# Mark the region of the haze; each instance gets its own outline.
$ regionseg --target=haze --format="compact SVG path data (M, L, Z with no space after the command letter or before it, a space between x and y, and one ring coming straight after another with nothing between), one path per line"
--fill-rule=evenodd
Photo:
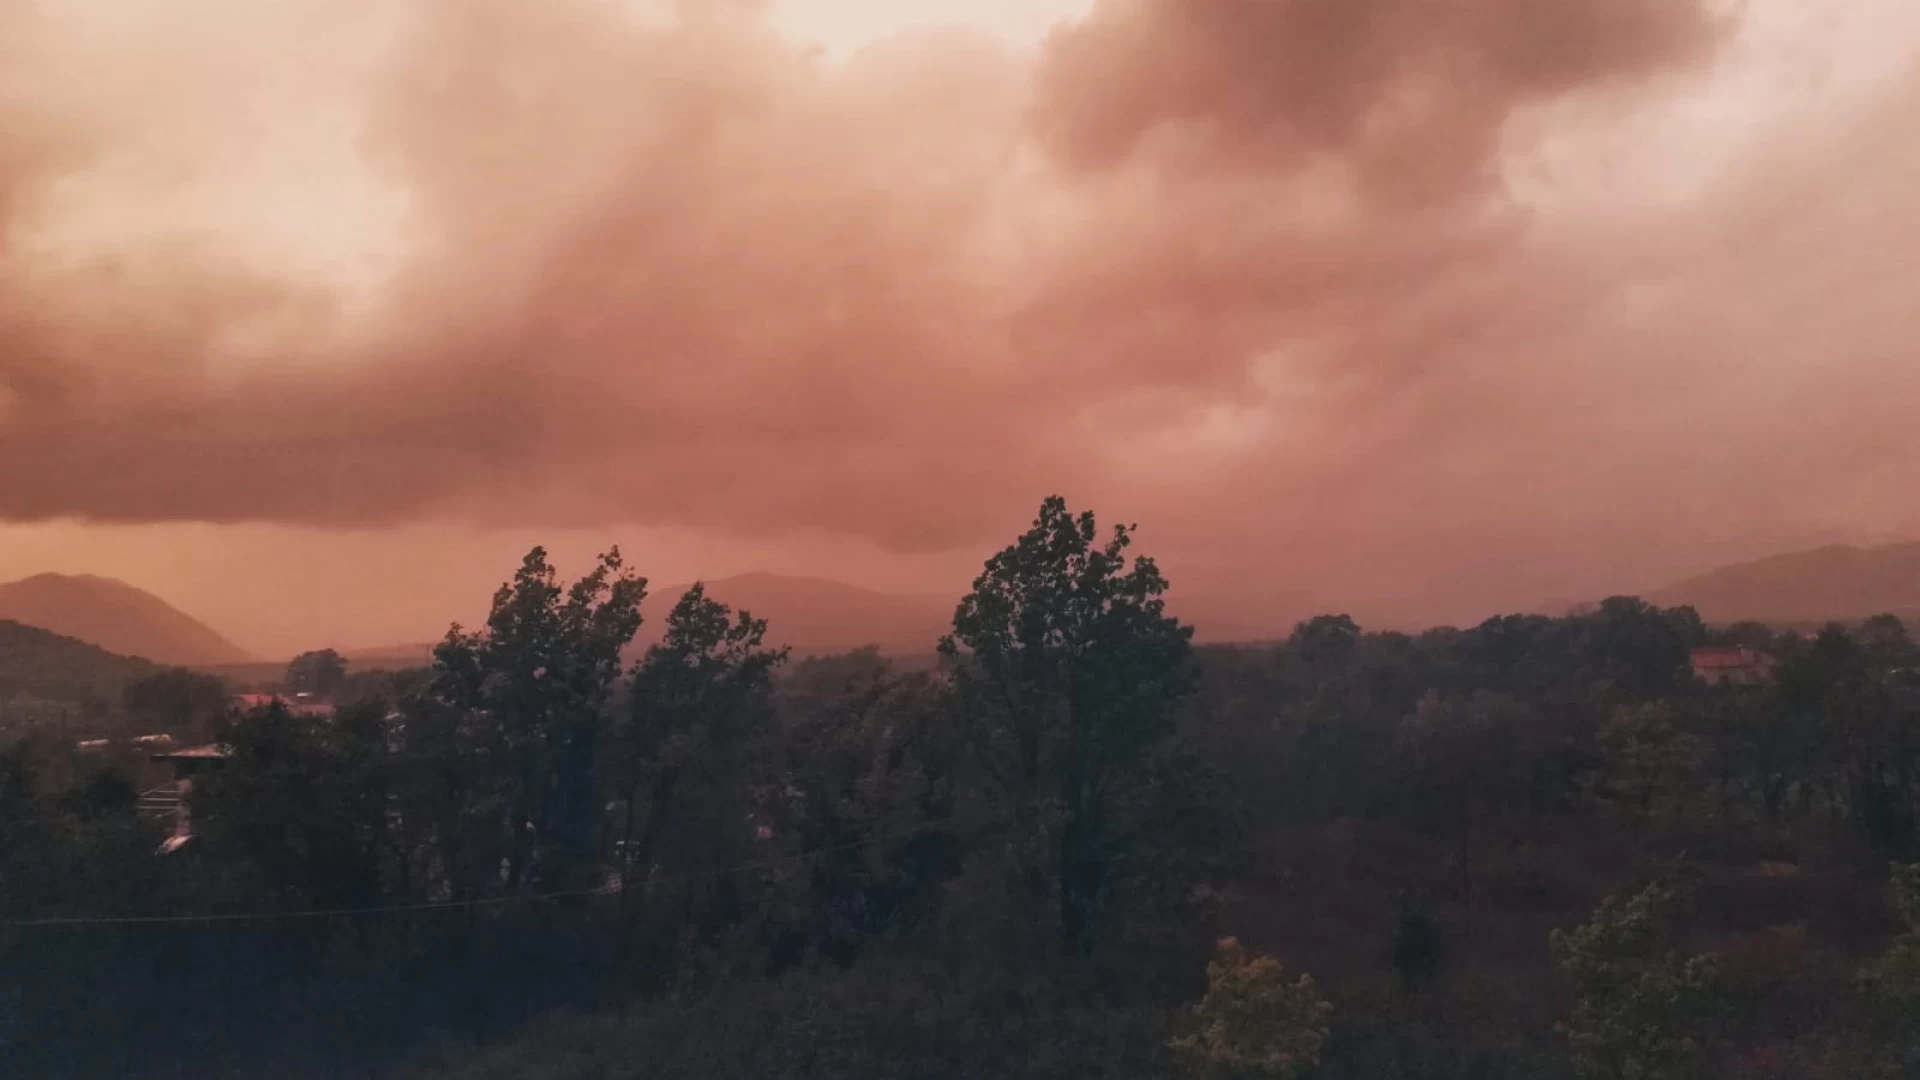
M422 639L476 612L529 543L549 543L568 570L611 541L661 583L761 569L958 596L982 556L1019 531L1045 493L1133 522L1201 625L1274 626L1322 609L1394 624L1465 620L1547 599L1642 589L1721 562L1823 543L1920 538L1920 307L1912 298L1920 214L1920 9L1905 0L1757 0L1738 6L1663 0L1132 0L961 5L869 0L647 4L552 0L190 0L164 5L0 2L0 579L47 570L109 574L153 590L263 653Z

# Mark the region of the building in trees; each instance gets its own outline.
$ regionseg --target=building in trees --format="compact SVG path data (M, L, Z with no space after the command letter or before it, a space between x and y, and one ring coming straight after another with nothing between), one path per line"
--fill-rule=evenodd
M230 748L217 744L210 744L151 754L151 761L171 766L174 775L171 783L142 793L138 805L139 810L158 816L169 816L172 820L172 832L161 846L161 853L170 853L185 845L192 837L190 806L194 778L205 770L222 764L230 755Z
M235 695L232 701L232 707L242 712L250 712L279 705L291 715L303 717L324 717L332 714L334 706L331 701L319 698L309 693L299 692L289 698L281 695L252 693Z
M1747 646L1698 647L1692 650L1690 659L1693 672L1696 678L1710 685L1758 685L1771 682L1776 662L1770 654Z

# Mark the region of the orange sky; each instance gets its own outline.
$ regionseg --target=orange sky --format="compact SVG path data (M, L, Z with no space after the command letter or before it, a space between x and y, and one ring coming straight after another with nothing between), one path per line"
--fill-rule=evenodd
M0 580L46 570L109 573L161 593L261 653L425 638L476 611L528 544L546 541L571 566L613 540L661 582L759 569L820 574L884 588L955 592L1048 492L1134 522L1195 613L1257 625L1333 608L1378 621L1463 620L1548 599L1644 588L1720 562L1818 543L1920 537L1920 307L1911 300L1920 217L1920 8L1901 0L1540 0L1261 0L1009 0L963 5L874 0L407 0L186 0L168 5L0 3Z

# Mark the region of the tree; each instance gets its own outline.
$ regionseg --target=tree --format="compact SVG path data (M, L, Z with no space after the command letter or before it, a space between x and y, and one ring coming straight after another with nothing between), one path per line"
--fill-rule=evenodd
M1535 725L1532 711L1508 696L1482 693L1465 700L1445 699L1434 693L1423 699L1402 727L1399 738L1399 776L1409 812L1417 820L1451 829L1455 843L1461 895L1469 905L1473 902L1473 843L1482 820L1515 804L1524 804L1531 795L1539 753L1533 748Z
M848 654L802 660L779 681L776 703L783 797L777 802L782 833L796 838L803 851L820 853L793 887L802 894L793 906L796 923L783 948L789 952L803 945L840 963L850 962L872 937L905 926L931 910L941 884L957 872L962 843L953 815L964 747L953 728L940 685L926 672L902 672L871 648ZM874 837L897 837L880 844Z
M1030 530L990 560L954 613L954 632L939 645L998 805L1020 831L1031 879L1054 896L1058 935L1070 952L1091 949L1105 913L1119 899L1110 892L1145 820L1139 796L1173 733L1175 709L1192 688L1190 629L1164 613L1165 580L1150 557L1126 558L1133 528L1118 526L1102 545L1092 513L1070 514L1063 498L1047 498Z
M1172 1041L1172 1047L1189 1076L1197 1078L1271 1078L1279 1080L1303 1076L1318 1066L1321 1048L1328 1035L1332 1006L1320 995L1308 974L1289 981L1278 962L1267 956L1249 958L1235 938L1220 940L1216 959L1207 967L1208 988L1187 1018L1187 1031Z
M1920 653L1902 620L1893 614L1880 614L1867 619L1859 632L1859 639L1869 662L1880 671L1910 667L1920 662Z
M389 817L382 725L383 707L362 705L344 710L331 722L295 715L278 702L256 709L225 727L220 736L230 755L195 786L192 796L196 831L211 850L247 861L276 900L293 906L350 907L376 904L386 890Z
M347 668L344 658L332 648L301 653L288 664L284 681L291 692L308 694L321 699L331 698L346 677Z
M1622 705L1614 709L1598 731L1599 769L1590 779L1590 792L1599 800L1616 808L1635 821L1669 820L1679 815L1696 786L1694 780L1700 756L1698 741L1683 729L1674 708L1666 703Z
M1683 957L1670 949L1666 921L1673 894L1657 883L1624 900L1610 897L1587 923L1569 932L1555 930L1549 939L1558 964L1574 981L1577 997L1573 1014L1561 1029L1571 1043L1579 1075L1600 1080L1679 1080L1696 1076L1704 1055L1703 1039L1718 1006L1715 969L1710 957Z
M595 856L595 829L602 815L594 787L598 743L606 709L621 669L621 652L639 629L646 580L627 573L617 548L601 556L595 568L570 587L561 587L542 547L528 553L515 577L497 591L484 629L469 633L456 624L436 650L432 694L465 714L463 722L486 737L471 748L487 755L500 771L492 781L504 814L497 824L508 839L506 884L511 889L526 889L534 882L573 885Z
M1881 1011L1899 1064L1910 1071L1920 1060L1920 865L1895 865L1888 892L1891 904L1903 928L1886 953L1861 974L1871 999Z
M183 668L169 668L129 683L123 693L123 704L127 712L148 726L170 734L197 732L204 728L227 707L228 695L226 684L217 677Z
M1839 624L1827 626L1807 645L1795 651L1778 669L1777 686L1780 702L1798 722L1815 733L1806 748L1823 752L1821 776L1835 805L1843 805L1864 837L1883 853L1906 855L1919 828L1916 803L1920 801L1920 741L1916 741L1915 704L1904 688L1889 684L1886 668L1902 653L1904 630L1895 619L1879 618L1870 622L1871 636L1857 637Z
M1689 683L1692 677L1688 662L1690 650L1706 641L1706 631L1696 612L1688 606L1664 610L1633 597L1611 597L1602 601L1596 613L1575 621L1578 653L1585 673L1597 686L1635 700L1673 692Z
M682 596L668 616L663 642L650 648L633 672L629 698L630 714L621 734L620 785L624 810L622 874L640 880L653 874L678 812L694 806L703 829L682 836L709 853L726 850L750 826L752 803L745 776L753 743L771 723L772 672L785 660L787 650L765 648L766 623L711 599L697 583Z
M1288 642L1289 653L1301 662L1306 670L1309 687L1321 696L1347 679L1362 638L1361 628L1349 615L1320 615L1297 625Z
M139 792L132 779L120 768L109 765L91 770L78 786L68 791L61 799L62 809L80 819L89 821L119 817L132 817L139 799Z

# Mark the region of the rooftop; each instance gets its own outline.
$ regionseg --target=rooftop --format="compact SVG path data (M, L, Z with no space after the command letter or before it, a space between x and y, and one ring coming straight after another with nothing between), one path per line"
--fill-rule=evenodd
M208 744L200 746L189 747L178 750L151 755L153 761L183 760L212 760L223 759L231 755L230 748L220 744Z

